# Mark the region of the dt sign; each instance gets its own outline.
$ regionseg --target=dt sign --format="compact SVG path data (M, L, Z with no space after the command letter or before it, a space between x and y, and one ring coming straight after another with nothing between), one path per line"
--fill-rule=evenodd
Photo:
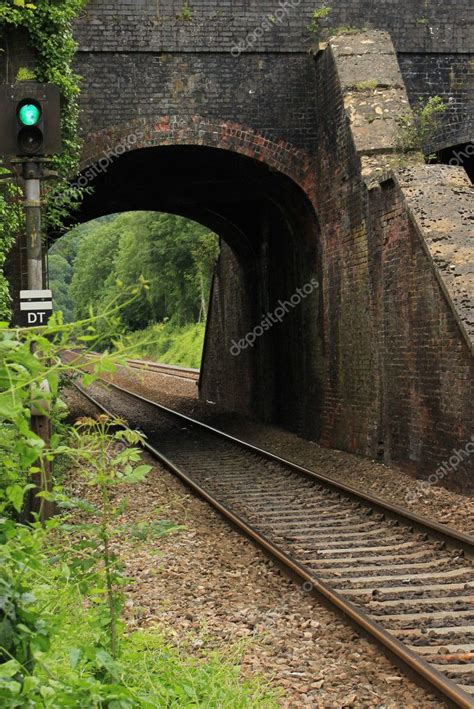
M36 327L46 325L53 311L52 298L52 294L51 290L22 290L20 293L20 325L24 327Z

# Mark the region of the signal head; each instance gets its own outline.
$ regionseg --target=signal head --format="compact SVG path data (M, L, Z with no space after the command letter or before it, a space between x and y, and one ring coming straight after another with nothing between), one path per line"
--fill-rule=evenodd
M41 106L39 102L33 99L24 99L17 105L17 116L20 123L24 126L36 126L40 120L42 113Z

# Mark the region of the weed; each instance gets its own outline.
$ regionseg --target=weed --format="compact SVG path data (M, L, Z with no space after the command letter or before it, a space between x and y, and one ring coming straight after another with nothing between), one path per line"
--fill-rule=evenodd
M336 37L341 36L348 35L352 35L367 31L367 27L358 27L346 25L341 25L343 26L339 26L333 27L328 29L328 35Z
M397 121L399 125L399 129L396 141L396 147L399 152L404 155L416 151L425 153L427 148L434 140L442 124L443 117L448 107L439 96L430 97L425 103L420 99L417 105L412 112L398 116ZM427 156L428 160L432 159L432 156Z
M326 20L332 11L331 7L327 5L323 5L322 7L317 10L313 11L310 24L308 27L308 29L318 40L321 39L322 33L321 23Z
M191 10L189 6L189 0L185 0L184 4L181 10L177 15L177 19L183 21L190 21L194 18L193 17Z
M26 67L20 67L17 72L16 79L17 82L28 81L35 81L36 76L34 71Z
M353 88L354 90L363 92L364 91L372 91L376 89L378 85L378 81L376 80L368 80L354 84Z
M144 330L133 333L127 336L127 350L132 352L134 356L149 358L165 364L173 364L188 367L199 368L201 364L202 353L205 333L205 323L180 326L171 321L163 323L151 325Z

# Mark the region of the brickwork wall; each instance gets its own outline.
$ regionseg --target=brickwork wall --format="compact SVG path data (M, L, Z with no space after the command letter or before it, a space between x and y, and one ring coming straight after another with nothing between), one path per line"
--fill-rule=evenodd
M383 430L388 462L396 461L424 478L432 474L458 450L463 450L472 437L474 361L468 345L460 330L456 317L435 276L431 261L424 248L424 242L408 213L401 189L396 183L388 182L371 194L371 209L378 223L378 254L380 259L374 281L380 282L381 296L380 322L381 370L383 397ZM447 476L443 475L438 479L460 490L474 487L474 461L467 459Z
M319 121L319 150L317 154L317 200L322 232L325 349L328 368L324 385L322 441L327 445L358 451L400 465L422 477L428 477L457 450L462 450L472 436L472 395L473 363L466 299L472 298L472 288L467 284L468 270L462 259L469 254L467 201L469 188L464 174L458 168L417 167L400 177L380 178L377 163L384 169L393 138L391 122L387 121L387 136L375 129L371 146L367 141L367 116L384 105L383 91L362 92L357 104L348 87L347 65L357 63L371 73L374 62L380 64L378 75L387 75L390 42L387 37L372 35L362 40L352 39L352 48L339 41L317 59L318 94L323 99ZM461 489L474 486L472 455L449 477L440 478ZM398 79L393 75L385 90L390 100ZM438 197L442 204L444 222L440 221ZM443 273L459 274L459 285L454 278ZM449 178L454 187L447 198ZM363 179L361 160L368 170Z
M77 36L84 50L110 51L125 50L152 52L198 51L203 52L225 52L258 28L263 28L252 47L256 52L300 52L310 47L312 39L307 30L313 11L323 4L310 0L224 0L190 0L189 5L191 18L186 20L183 12L184 0L89 0L83 18L77 24ZM470 0L432 0L428 3L424 0L335 0L327 3L333 10L322 26L334 28L342 27L371 28L390 31L398 52L472 52L474 41L471 30L474 20L474 8Z
M249 55L236 60L229 54L202 55L190 54L117 54L105 55L99 54L79 54L76 61L76 69L83 77L81 97L81 130L87 135L114 126L120 126L138 117L157 121L162 116L176 116L175 128L185 127L194 115L240 124L266 135L273 140L283 139L298 147L314 146L316 116L312 58L308 55L259 56Z
M314 206L319 224L307 261L317 260L318 298L272 332L270 343L237 360L231 378L222 354L226 336L254 327L263 308L282 296L277 287L283 282L284 298L305 282L305 245L298 244L298 218L270 222L279 242L262 236L257 274L262 280L254 294L241 275L233 254L224 249L216 280L208 339L215 349L208 352L208 362L221 363L210 376L206 390L221 402L260 415L263 407L269 418L332 446L398 463L425 477L465 443L473 413L468 383L473 378L469 347L411 214L400 182L381 178L385 163L378 155L392 150L394 133L389 111L408 106L404 85L386 36L343 36L315 58L308 50L314 42L307 30L315 0L295 0L280 24L267 20L281 5L267 1L248 0L240 12L235 1L190 1L191 20L182 17L183 0L91 0L75 31L80 44L75 67L83 76L81 127L85 137L84 167L139 128L142 137L132 147L171 145L208 145L251 156L294 180ZM334 0L331 25L369 25L390 30L413 101L436 92L453 101L443 141L457 143L470 132L467 119L472 77L472 0L427 3L423 0ZM459 468L454 485L472 479L472 461ZM262 31L248 38L246 51L237 58L236 43L258 28ZM374 80L378 89L350 91L350 84ZM279 399L274 371L287 377ZM299 211L303 196L284 208ZM300 229L305 241L312 232L310 227ZM273 278L269 266L283 271Z
M183 13L184 0L90 0L83 16L75 25L80 48L75 67L84 77L82 101L84 133L108 120L107 108L113 107L118 121L128 120L133 112L140 115L197 113L241 122L257 129L273 130L300 145L310 143L314 138L314 103L308 51L317 45L317 38L308 31L312 14L318 5L312 0L249 0L243 3L232 0L193 0L189 3L190 17ZM412 103L423 97L439 94L449 101L450 109L445 128L436 148L465 142L460 134L472 133L469 104L472 99L474 72L472 61L474 50L474 7L470 0L437 1L428 3L424 0L335 0L328 3L333 11L320 25L325 30L351 27L383 29L390 32L400 59Z
M448 106L445 120L442 129L432 142L431 149L435 151L443 148L474 141L474 58L472 54L462 54L456 55L440 53L429 53L422 55L407 54L403 53L398 57L403 77L413 105L421 99L424 103L433 96L439 95Z

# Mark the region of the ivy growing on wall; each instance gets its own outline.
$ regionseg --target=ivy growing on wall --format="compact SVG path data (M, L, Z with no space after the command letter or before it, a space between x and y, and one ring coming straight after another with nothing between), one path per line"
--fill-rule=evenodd
M69 187L69 180L77 170L81 146L77 135L78 107L77 99L80 91L80 78L72 71L72 62L76 47L72 32L72 23L88 0L0 0L0 36L11 28L27 30L30 44L37 54L34 76L35 81L53 83L59 86L61 97L61 121L63 145L63 153L54 158L52 167L59 173L59 179L45 194L46 228L57 229L61 227L62 221L80 202L83 195L81 189ZM18 193L15 187L6 187L4 181L0 186L0 269L3 269L6 256L22 226L22 218L18 208ZM4 276L0 274L0 319L7 319L9 314L8 289Z

